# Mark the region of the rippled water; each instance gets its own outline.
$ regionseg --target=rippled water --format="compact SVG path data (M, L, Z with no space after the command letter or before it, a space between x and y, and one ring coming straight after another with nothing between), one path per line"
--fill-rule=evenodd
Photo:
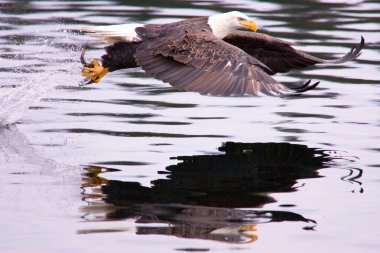
M276 252L377 252L380 248L379 233L380 189L380 116L379 56L380 4L376 1L264 1L0 1L0 125L8 125L0 128L0 252L149 252L198 251L231 252L235 251ZM366 47L358 60L342 65L308 69L275 76L282 82L312 79L322 81L318 88L302 96L291 98L231 98L203 96L188 92L180 92L142 73L139 69L123 70L107 75L100 84L79 88L81 66L79 59L81 44L93 40L75 31L82 26L133 22L164 23L201 15L210 15L238 9L255 18L263 32L297 43L298 48L326 57L339 57L364 35ZM100 57L102 49L92 49L87 57Z

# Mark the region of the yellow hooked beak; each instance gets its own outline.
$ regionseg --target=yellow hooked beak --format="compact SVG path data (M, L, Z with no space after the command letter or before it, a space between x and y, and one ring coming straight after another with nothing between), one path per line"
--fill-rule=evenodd
M239 24L244 27L249 29L255 32L256 32L258 28L257 24L253 21L249 19L241 19L243 20L239 20Z

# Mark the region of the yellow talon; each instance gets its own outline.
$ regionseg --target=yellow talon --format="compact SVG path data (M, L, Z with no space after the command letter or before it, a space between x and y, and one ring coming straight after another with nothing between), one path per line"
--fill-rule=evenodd
M249 232L247 231L252 232L257 231L256 225L254 224L246 224L248 225L244 225L240 226L239 231L244 232Z
M101 66L98 61L94 60L92 63L94 66L94 68Z
M250 239L246 242L248 243L251 243L257 241L258 239L258 235L256 234L257 230L256 225L254 224L248 224L240 226L239 230L240 234L244 235L247 239L248 238Z
M98 61L94 60L89 64L84 66L84 67L82 71L82 76L90 77L93 82L98 83L99 83L102 78L109 72L108 68L104 68Z

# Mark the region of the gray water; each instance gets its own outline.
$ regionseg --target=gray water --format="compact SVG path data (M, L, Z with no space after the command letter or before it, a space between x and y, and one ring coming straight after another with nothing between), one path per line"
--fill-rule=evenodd
M173 252L182 251L245 252L378 252L380 248L379 218L380 206L380 100L379 61L380 4L376 1L307 1L25 1L0 1L0 172L0 252ZM135 22L142 23L164 23L201 15L210 15L231 10L241 10L258 22L261 31L296 43L298 48L319 56L340 57L364 36L367 45L359 59L343 65L309 69L276 75L276 79L283 82L296 82L309 79L321 81L320 87L301 96L292 98L254 97L213 97L179 91L146 75L140 69L122 70L107 75L99 85L79 87L81 66L79 59L81 44L93 40L75 31L82 26ZM88 57L99 57L103 52L100 47L88 52Z

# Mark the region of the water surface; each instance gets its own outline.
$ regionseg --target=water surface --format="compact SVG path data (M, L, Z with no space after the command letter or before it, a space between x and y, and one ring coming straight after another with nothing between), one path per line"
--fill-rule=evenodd
M149 252L205 251L218 252L250 251L263 252L375 252L379 251L380 172L379 145L380 137L379 60L380 4L376 1L230 1L0 1L0 124L0 222L2 229L0 240L0 252L126 252ZM179 91L146 75L140 69L122 70L106 75L101 84L79 88L81 66L79 59L81 44L93 40L75 31L82 26L135 22L144 23L164 23L201 15L209 15L232 10L242 11L256 20L262 32L294 42L299 48L323 57L340 57L364 36L367 45L358 60L341 65L316 68L276 75L276 79L283 82L298 82L311 78L322 82L318 88L299 97L289 98L262 97L258 98L214 97ZM100 47L88 51L88 57L99 57L103 52Z

